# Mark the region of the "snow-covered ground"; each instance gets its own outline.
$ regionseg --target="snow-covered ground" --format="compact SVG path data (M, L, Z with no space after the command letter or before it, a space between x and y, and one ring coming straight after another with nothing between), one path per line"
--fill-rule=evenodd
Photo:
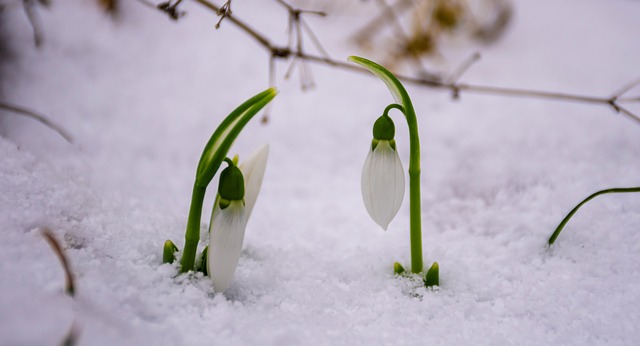
M420 120L425 263L440 262L441 287L433 292L392 276L393 261L408 265L408 193L398 216L385 233L369 218L361 200L359 179L375 119L392 99L384 85L372 77L314 65L317 89L302 94L296 81L283 81L285 65L278 64L278 94L268 126L252 121L231 149L244 157L265 142L272 146L263 189L247 229L245 245L233 285L225 294L215 294L208 277L177 275L176 266L162 265L161 248L167 238L182 246L195 168L203 146L221 119L244 100L267 87L267 53L227 21L215 32L215 15L190 1L183 4L188 15L177 23L135 1L124 1L123 15L114 22L87 0L64 0L39 15L47 38L41 50L33 47L31 28L21 11L4 11L0 24L9 41L11 59L1 66L1 100L42 111L69 130L77 144L71 145L35 121L0 112L0 345L57 345L75 319L80 329L80 345L631 345L640 344L640 194L599 196L577 213L551 250L545 247L546 240L563 216L579 201L599 188L640 186L640 126L604 106L465 94L455 103L448 93L408 85ZM553 90L605 97L640 75L640 2L627 0L521 1L515 1L515 20L508 33L494 45L482 50L483 59L462 77L468 83ZM308 19L336 60L359 53L346 38L366 19L355 7L324 19ZM234 13L280 42L285 42L286 13L271 1L233 1ZM50 227L62 243L78 281L75 301L63 294L64 278L60 264L40 234L40 227ZM437 68L446 72L477 47L454 41ZM399 152L406 166L408 159L407 131L397 120ZM203 223L212 203L213 187L206 204Z

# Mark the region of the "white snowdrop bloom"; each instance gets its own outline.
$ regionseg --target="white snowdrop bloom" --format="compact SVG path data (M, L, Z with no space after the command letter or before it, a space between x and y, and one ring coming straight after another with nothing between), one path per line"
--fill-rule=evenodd
M254 153L242 164L238 168L241 173L240 180L244 188L237 188L237 177L229 178L223 170L220 178L219 195L215 204L209 230L210 238L207 256L207 270L216 292L223 292L230 286L240 257L246 226L260 190L266 166L269 146L265 145ZM239 190L244 190L242 195L233 195ZM224 183L227 187L231 186L234 191L225 190ZM234 165L225 169L237 169Z
M363 198L366 209L373 220L385 230L387 229L389 224L398 212L402 203L405 189L404 176L402 164L395 147L393 140L379 140L374 149L370 150L363 167L361 185Z

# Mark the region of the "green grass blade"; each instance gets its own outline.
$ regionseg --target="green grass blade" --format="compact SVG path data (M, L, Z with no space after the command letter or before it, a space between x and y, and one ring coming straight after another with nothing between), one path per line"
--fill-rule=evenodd
M640 187L634 187L630 188L614 188L603 190L596 192L589 196L572 209L569 213L561 222L551 236L548 241L549 246L553 244L565 226L572 217L577 211L580 207L592 199L600 195L612 193L623 193L640 192Z
M198 165L196 177L196 184L205 188L212 179L226 156L231 145L242 129L258 112L276 96L277 92L275 88L270 88L254 96L239 106L226 117L214 132L205 147L202 154Z
M367 69L383 81L388 88L396 102L402 104L406 108L406 101L410 102L409 96L405 88L395 76L382 66L372 61L365 58L354 56L350 56L347 61L353 62Z

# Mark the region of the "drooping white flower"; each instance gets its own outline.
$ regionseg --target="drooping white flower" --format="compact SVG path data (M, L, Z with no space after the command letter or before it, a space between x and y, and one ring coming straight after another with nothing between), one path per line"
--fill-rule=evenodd
M264 175L268 154L268 146L264 145L238 167L242 173L244 188L244 195L242 199L226 200L220 194L215 203L209 230L210 238L207 256L207 268L208 274L212 281L215 291L223 292L230 286L240 257L246 226L258 196Z
M402 164L397 152L388 140L380 140L373 150L370 150L363 167L361 184L364 203L367 210L372 219L385 230L387 229L389 224L398 212L402 203L405 189L404 176Z
M374 138L363 168L361 183L363 198L366 209L373 220L385 230L398 212L403 200L405 190L403 169L401 161L396 150L394 137L395 129L393 122L387 115L383 115L375 122L373 130Z

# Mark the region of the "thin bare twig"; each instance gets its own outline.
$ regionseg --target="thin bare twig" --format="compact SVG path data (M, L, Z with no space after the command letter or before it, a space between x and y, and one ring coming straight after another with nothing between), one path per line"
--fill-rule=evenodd
M320 41L310 27L306 22L304 19L300 18L300 23L302 26L303 31L307 33L313 44L321 55L325 56L327 59L331 59L329 54L323 46Z
M38 121L43 124L47 127L56 132L68 142L73 144L73 140L72 136L68 134L68 132L58 125L53 122L47 117L25 108L3 102L0 102L0 109L3 109L12 113L28 117Z
M636 97L622 98L622 97L617 99L618 102L640 102L640 97Z
M23 4L24 10L31 25L33 29L33 33L34 41L36 47L40 47L43 42L43 35L41 26L40 21L37 14L36 9L38 2L34 0L23 0Z
M75 283L74 276L72 272L67 258L60 244L50 229L44 228L42 231L42 235L48 243L60 261L64 271L66 284L65 292L74 299L75 296ZM80 335L80 329L75 318L71 326L64 339L60 344L64 346L72 346L76 345Z
M620 105L621 103L640 102L640 97L625 98L609 97L598 97L568 93L536 90L500 87L450 82L446 82L430 76L417 77L400 74L396 74L399 80L410 84L437 89L449 90L454 94L462 92L481 94L490 94L498 96L505 96L573 102L578 102L605 105L611 107L614 111L622 113L631 119L640 123L639 117ZM306 53L297 49L274 45L269 39L235 16L230 13L226 18L252 38L270 53L270 59L288 59L293 56L298 59L356 72L370 74L368 71L356 65ZM221 8L207 0L193 0L216 13ZM281 0L275 0L289 9L290 5ZM628 91L628 87L620 90ZM403 2L399 0L398 4Z
M481 56L478 52L476 52L463 61L451 75L447 80L447 83L454 85L459 79L473 64L479 60ZM460 97L459 93L460 89L454 87L452 90L452 95L453 99L457 99Z
M640 85L640 78L639 78L624 86L617 91L612 95L612 98L616 98L617 99L635 87L639 85Z
M75 291L74 277L70 269L69 263L62 248L51 230L47 228L42 230L42 234L45 239L49 244L53 251L56 255L60 261L62 266L65 273L66 283L66 287L65 292L74 298Z
M77 344L80 334L80 329L75 319L65 337L65 339L61 342L60 346L73 346Z
M411 40L409 36L405 32L403 28L395 10L392 6L388 5L385 0L376 0L378 6L382 9L382 13L388 16L391 23L396 36L400 38L400 41L407 43ZM419 56L412 51L409 51L407 55L411 62L418 71L419 74L425 76L430 76L435 77L435 75L427 70Z
M353 36L356 41L360 42L368 40L372 35L376 33L382 28L384 24L390 21L396 21L397 18L389 16L388 13L383 12L372 20L355 34ZM391 6L395 13L399 13L403 12L411 7L414 2L413 0L400 0Z
M298 16L303 13L318 15L323 17L327 15L326 13L322 11L308 10L304 10L298 9L294 7L282 0L276 0L276 3L277 2L283 6L288 9L289 12L296 16Z
M159 4L155 7L166 13L171 19L176 20L177 20L185 15L185 12L177 10L177 6L184 0L178 0L172 5L170 1L167 1Z
M287 50L294 51L299 53L304 52L303 45L304 42L303 33L305 33L309 36L312 43L315 46L319 53L329 59L329 55L322 46L310 27L304 20L302 14L309 14L321 16L326 16L326 12L299 9L292 6L283 0L275 0L288 10L289 14L287 30L288 34L288 41ZM298 54L294 54L290 65L284 79L288 79L296 66L298 67L301 88L303 91L315 87L315 83L313 79L313 74L304 59L298 59Z
M462 75L475 63L480 60L481 56L478 52L475 52L461 63L451 75L447 80L447 83L453 83L457 82Z
M215 27L217 30L220 27L222 20L232 13L231 6L231 0L227 0L227 2L221 6L220 10L218 12L218 16L219 14L220 18L216 24Z
M613 105L612 103L612 107L619 112L626 116L630 119L639 123L640 123L640 118L631 112L627 109L619 105L614 103Z

